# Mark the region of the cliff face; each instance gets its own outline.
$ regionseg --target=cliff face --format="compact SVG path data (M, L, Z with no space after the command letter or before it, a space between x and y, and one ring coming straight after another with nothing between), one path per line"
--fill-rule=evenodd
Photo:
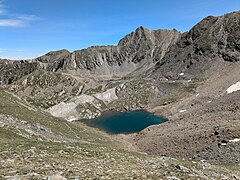
M217 62L226 61L233 62L240 61L240 11L238 11L233 13L227 14L223 16L217 17L210 16L205 18L188 32L183 34L180 39L176 44L172 46L170 50L162 59L157 57L156 59L159 61L155 67L155 70L162 75L168 78L179 79L179 74L184 73L186 78L191 78L195 77L208 69L213 65L219 63Z

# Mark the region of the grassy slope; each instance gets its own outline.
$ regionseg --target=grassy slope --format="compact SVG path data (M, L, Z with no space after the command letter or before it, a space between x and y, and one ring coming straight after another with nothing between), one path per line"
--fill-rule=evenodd
M0 104L0 114L10 115L12 117L17 118L21 120L26 121L31 124L39 124L43 126L51 129L51 130L54 134L62 136L64 138L71 138L75 137L75 138L84 140L89 141L94 141L101 138L102 134L91 131L89 131L87 127L84 127L73 124L66 121L65 120L53 117L48 114L36 109L34 110L30 110L29 107L17 98L11 95L3 90L0 90L0 95L1 99ZM103 137L103 139L105 138L107 137Z

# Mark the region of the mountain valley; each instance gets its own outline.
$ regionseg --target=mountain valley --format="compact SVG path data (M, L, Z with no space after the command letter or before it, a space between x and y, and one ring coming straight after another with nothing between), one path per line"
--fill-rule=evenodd
M210 16L205 18L185 34L175 30L150 30L142 26L126 36L115 46L95 46L72 52L65 50L53 51L35 59L16 61L4 59L0 59L0 131L1 137L0 141L1 153L0 178L6 179L21 178L33 178L40 179L45 178L68 179L72 178L89 179L97 178L110 179L121 177L125 179L133 178L144 179L240 179L240 26L240 11L236 11L219 17ZM152 125L137 133L112 135L98 129L92 128L78 120L95 118L107 111L116 111L123 112L144 109L156 115L166 117L168 121L158 125Z

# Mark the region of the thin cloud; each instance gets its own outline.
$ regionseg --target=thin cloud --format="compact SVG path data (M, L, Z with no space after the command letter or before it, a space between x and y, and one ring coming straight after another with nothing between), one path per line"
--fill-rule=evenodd
M0 53L6 52L5 51L6 49L0 48Z
M4 6L3 4L4 0L0 0L0 27L23 27L27 26L30 22L35 21L39 19L36 15L30 15L26 14L18 15L9 14L5 11Z
M26 15L22 15L18 16L18 18L26 21L32 21L37 20L40 18L35 15L30 15L24 14Z
M33 57L29 56L34 50L29 49L31 50L17 49L12 49L0 48L0 57L1 55L0 59L6 59L17 60L34 59L34 58L39 56L38 54L34 56L33 54ZM26 55L27 53L28 55Z
M26 26L26 22L24 20L16 19L0 19L0 27L22 27Z
M25 50L21 49L12 49L0 48L0 53L7 52L25 52Z
M3 4L4 1L2 0L0 0L0 15L4 13L5 12Z

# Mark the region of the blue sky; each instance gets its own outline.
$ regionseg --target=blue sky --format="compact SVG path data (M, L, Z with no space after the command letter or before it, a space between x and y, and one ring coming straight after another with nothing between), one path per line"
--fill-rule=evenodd
M122 37L134 30L141 25L151 29L171 29L175 28L180 31L187 31L198 22L205 17L209 15L220 15L240 9L240 0L147 0L56 0L0 0L0 58L19 59L31 58L39 56L52 50L67 49L71 51L88 47L94 45L106 45L117 44Z

